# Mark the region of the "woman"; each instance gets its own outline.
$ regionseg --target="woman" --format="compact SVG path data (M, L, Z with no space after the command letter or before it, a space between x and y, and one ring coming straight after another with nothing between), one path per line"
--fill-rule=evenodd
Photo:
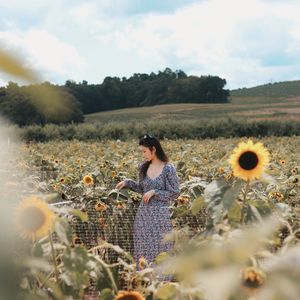
M134 257L136 262L142 262L145 258L148 264L153 263L156 256L161 252L167 252L172 249L174 242L164 242L163 237L167 232L172 230L172 224L170 218L169 205L180 195L179 178L173 164L169 162L167 155L165 154L159 141L154 137L147 134L142 137L139 142L139 147L146 161L139 164L139 178L138 182L127 178L117 184L116 188L120 189L127 187L136 192L143 194L142 200L138 208L134 223ZM165 280L171 280L171 275L164 278L158 278ZM137 270L141 269L138 263Z

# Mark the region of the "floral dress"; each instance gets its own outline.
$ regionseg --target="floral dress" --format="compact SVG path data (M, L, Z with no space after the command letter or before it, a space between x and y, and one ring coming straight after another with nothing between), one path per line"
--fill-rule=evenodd
M134 257L137 263L137 270L140 270L138 262L141 257L144 257L150 265L155 265L154 260L157 255L161 252L168 252L174 246L174 242L164 242L163 237L167 232L172 230L172 224L170 218L170 214L169 207L172 203L180 194L180 189L179 178L176 172L175 166L172 163L168 162L164 165L162 172L152 180L147 174L142 180L141 172L139 172L139 182L137 182L131 179L125 179L125 186L134 191L143 194L150 190L155 189L155 194L150 198L148 203L141 201L136 214L133 227L134 229L133 235L134 243ZM171 280L171 275L167 275L158 277L159 280ZM139 171L141 167L143 163L139 164Z

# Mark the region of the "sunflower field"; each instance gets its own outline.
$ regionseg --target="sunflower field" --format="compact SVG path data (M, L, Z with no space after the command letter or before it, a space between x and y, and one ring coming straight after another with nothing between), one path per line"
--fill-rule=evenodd
M65 141L42 143L10 143L2 138L1 157L1 188L2 196L1 223L0 290L0 299L208 299L299 299L300 259L300 154L300 137L279 137L201 140L161 140L162 145L176 169L180 180L180 195L170 207L173 229L165 238L176 241L173 253L161 253L156 258L158 269L153 268L146 260L133 261L133 249L132 228L135 214L142 196L126 188L120 190L116 189L116 184L126 178L137 180L137 167L142 159L137 151L137 140L96 142ZM158 270L174 275L175 281L160 282L155 276ZM136 262L141 267L142 271L136 271Z

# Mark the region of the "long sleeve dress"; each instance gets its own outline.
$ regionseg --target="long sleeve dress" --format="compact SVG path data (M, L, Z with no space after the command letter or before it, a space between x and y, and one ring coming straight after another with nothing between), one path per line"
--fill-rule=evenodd
M141 201L136 214L133 227L134 251L134 257L137 263L137 270L140 270L138 262L141 257L145 258L149 264L153 262L153 266L155 265L154 260L157 255L162 252L168 252L174 246L174 242L164 242L163 238L166 233L172 229L172 224L170 218L170 214L169 207L174 200L180 195L180 189L179 178L176 172L175 166L172 163L168 162L164 165L162 172L152 180L147 174L142 180L140 170L143 163L139 164L139 180L135 181L131 179L125 179L125 186L134 191L143 194L150 190L154 189L155 193L150 199L148 203ZM167 275L158 277L159 280L171 280L171 276Z

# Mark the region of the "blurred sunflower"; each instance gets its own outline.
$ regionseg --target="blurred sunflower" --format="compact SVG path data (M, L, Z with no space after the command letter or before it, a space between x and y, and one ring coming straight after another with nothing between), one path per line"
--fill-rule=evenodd
M230 157L229 162L232 167L234 176L241 178L244 180L251 180L257 178L259 178L262 174L266 165L268 164L269 160L269 152L264 148L262 143L258 143L254 144L252 140L248 140L247 142L240 142L237 147L233 150L233 154Z
M145 300L144 296L140 293L137 291L126 291L120 290L122 291L119 291L114 300Z
M297 173L297 169L295 168L294 167L291 171L292 176L293 175L296 175Z
M281 165L285 165L285 159L284 161L283 159L279 161Z
M189 202L190 200L190 196L188 195L180 195L177 199L181 204L185 204Z
M284 196L281 192L273 191L268 194L269 198L279 200L277 201L282 201L284 198Z
M95 204L95 210L98 211L103 211L107 209L107 205L106 204L99 201Z
M105 222L105 218L101 217L99 219L98 217L98 222L101 228L107 227L108 226Z
M48 204L39 198L34 196L23 199L15 210L15 222L17 230L21 231L21 236L28 239L35 240L48 234L54 222L55 216L54 212L49 208Z
M223 167L219 167L218 172L220 173L218 174L223 174L225 171Z
M126 208L126 205L123 203L118 203L117 206L118 209L122 209Z
M88 186L92 185L94 182L93 178L89 175L85 175L83 178L83 183Z
M72 245L75 246L82 246L84 245L83 241L77 236L75 234L72 238Z
M139 268L142 269L146 268L148 265L148 263L145 257L143 256L139 258Z
M254 267L248 267L242 271L242 285L245 290L249 293L250 293L254 292L264 284L266 279L266 276L264 272Z

